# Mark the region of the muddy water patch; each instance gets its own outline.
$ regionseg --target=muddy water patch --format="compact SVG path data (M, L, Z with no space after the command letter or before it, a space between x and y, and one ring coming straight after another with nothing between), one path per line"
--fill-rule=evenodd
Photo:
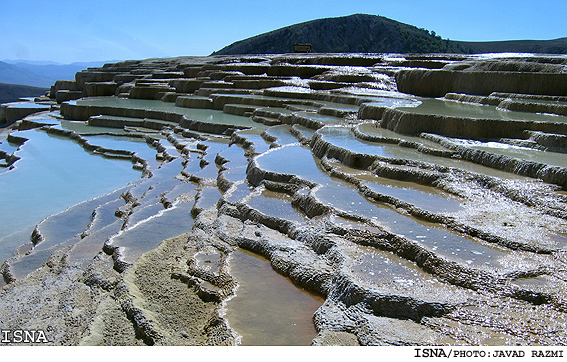
M312 340L318 335L312 320L314 312L324 303L322 298L294 285L291 281L274 271L269 261L264 258L240 248L231 255L230 263L231 273L238 281L237 295L226 304L227 311L226 316L231 327L242 336L241 345L310 345Z
M203 269L216 274L219 270L223 264L222 259L224 255L220 252L200 252L195 255L196 268Z

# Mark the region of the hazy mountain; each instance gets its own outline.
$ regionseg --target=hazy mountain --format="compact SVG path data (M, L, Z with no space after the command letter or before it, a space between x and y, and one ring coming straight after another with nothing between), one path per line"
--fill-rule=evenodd
M53 83L52 78L47 76L41 75L30 70L25 68L19 67L15 65L2 62L0 62L0 83L16 84L40 87L48 87Z
M74 79L76 73L89 67L99 67L108 62L116 62L114 61L82 62L67 64L60 64L51 62L19 61L9 60L0 63L0 83L6 83L42 87L49 87L55 83L55 81L60 80Z
M8 84L0 83L0 104L5 103L16 101L20 98L25 97L34 97L43 95L49 90L46 88L40 88L21 85Z
M435 33L379 16L358 14L343 17L319 19L289 26L236 42L214 53L219 55L238 54L255 54L286 53L293 52L293 43L311 43L314 52L322 53L326 52L381 53L458 52L465 51L460 46L436 36Z
M319 19L289 26L236 42L212 54L215 55L252 54L273 54L293 52L293 43L307 43L312 45L313 52L322 53L431 53L479 53L502 52L531 52L561 54L567 54L567 38L545 41L536 41L532 40L495 42L471 42L453 41L437 36L434 31L430 31L383 17L372 15L357 14L343 17Z

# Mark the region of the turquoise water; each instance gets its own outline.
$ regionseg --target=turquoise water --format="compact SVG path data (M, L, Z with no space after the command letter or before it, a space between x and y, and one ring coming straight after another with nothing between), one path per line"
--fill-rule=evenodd
M141 172L133 169L131 161L104 158L85 151L80 145L66 138L48 134L42 131L30 130L16 133L17 135L28 139L16 153L21 159L15 163L15 169L0 174L0 218L2 225L0 232L0 262L10 258L17 247L30 242L31 232L36 224L46 217L63 211L67 208L80 202L106 194L141 177Z

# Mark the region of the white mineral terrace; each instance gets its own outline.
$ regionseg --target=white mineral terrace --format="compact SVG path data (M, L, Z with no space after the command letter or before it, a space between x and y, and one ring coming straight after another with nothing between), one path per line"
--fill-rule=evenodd
M51 345L562 345L567 343L566 319L567 301L567 149L566 74L552 71L567 58L505 54L486 56L310 54L292 55L189 57L120 62L78 72L75 80L57 81L47 96L4 106L0 139L0 273L0 330L44 330ZM407 67L416 59L421 68ZM359 66L373 58L376 64Z

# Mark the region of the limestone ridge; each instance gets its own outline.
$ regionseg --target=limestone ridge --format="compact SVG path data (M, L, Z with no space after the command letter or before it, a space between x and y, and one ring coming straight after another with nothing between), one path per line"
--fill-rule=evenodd
M294 43L312 44L312 52L327 53L462 53L467 54L501 52L523 52L547 54L567 54L567 37L553 40L527 40L484 42L471 42L443 39L434 32L419 28L380 16L361 14L355 14L348 16L313 20L285 27L242 40L238 41L215 52L211 55L260 54L278 54L292 52Z
M488 60L477 56L443 55L286 54L282 55L187 57L120 62L83 70L71 81L59 81L51 88L52 113L20 120L13 128L53 133L94 153L93 157L113 157L131 160L133 167L144 170L144 177L102 197L79 204L38 224L31 237L34 242L0 268L7 285L0 290L0 328L38 329L49 323L48 337L53 344L237 345L239 337L224 309L245 282L231 274L234 252L241 248L264 256L278 272L325 299L313 316L316 334L311 344L414 345L460 345L507 344L556 345L565 343L566 295L567 189L565 95L558 84L550 81L532 84L539 94L523 94L523 84L487 81L506 72L522 79L555 79L567 60L561 57L499 58ZM99 129L101 137L143 138L153 151L145 160L130 151L100 146L87 138ZM467 82L441 82L431 85L427 77L438 70L453 77L469 77ZM18 151L0 156L9 167L18 167ZM439 99L416 96L429 86L444 94ZM13 144L28 143L14 131L8 140ZM63 117L72 122L77 131L64 130Z

